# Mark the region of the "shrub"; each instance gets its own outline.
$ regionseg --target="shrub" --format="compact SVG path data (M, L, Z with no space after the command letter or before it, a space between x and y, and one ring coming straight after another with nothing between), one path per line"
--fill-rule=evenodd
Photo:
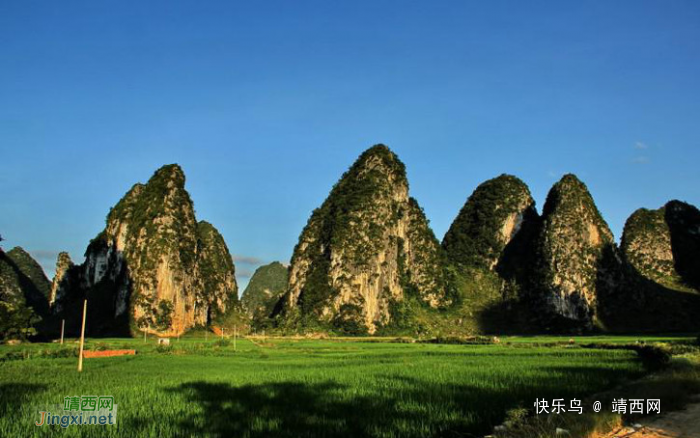
M156 352L163 354L171 354L174 348L170 345L160 344L156 346Z
M669 347L665 345L640 345L633 348L642 362L645 368L651 371L659 370L667 367L671 359L671 351Z
M227 347L231 345L231 341L229 339L225 339L225 338L223 339L219 339L215 342L214 343L215 346L222 347Z
M78 347L62 347L58 349L37 349L35 350L25 349L17 351L10 351L0 357L0 362L19 360L25 360L35 358L59 358L78 357Z
M28 358L28 352L25 350L21 351L11 351L0 357L0 362L10 361L15 360L23 360Z
M416 339L405 337L398 337L393 339L389 342L394 343L409 344L417 342L414 340Z
M102 342L98 342L91 346L90 350L95 351L102 351L109 350L109 346L106 343Z
M634 344L591 343L582 346L585 348L611 349L630 350L635 351L645 368L650 371L656 371L664 368L669 365L672 355L672 350L670 346L665 344L647 344L642 341Z
M505 418L504 424L506 424L511 428L516 428L526 422L529 416L529 410L523 407L518 407L507 410Z
M338 316L333 320L333 326L336 332L343 335L360 335L367 334L367 329L364 324L362 316L362 309L360 306L348 304L345 304L340 307Z
M428 343L439 344L452 344L475 345L482 345L493 344L495 343L494 338L486 336L468 336L464 337L456 336L440 336L424 341Z
M61 358L78 357L79 353L79 349L76 347L64 347L54 350L48 350L42 355L46 357L57 358Z

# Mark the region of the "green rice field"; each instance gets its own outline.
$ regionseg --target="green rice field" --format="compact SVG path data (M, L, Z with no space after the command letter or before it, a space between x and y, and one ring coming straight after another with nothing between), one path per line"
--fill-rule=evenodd
M0 437L81 436L90 437L428 437L467 437L487 435L504 420L507 411L517 408L531 408L536 398L582 398L643 376L645 372L634 352L625 350L580 348L581 339L569 346L567 337L503 338L498 345L452 345L384 342L367 342L360 339L317 340L305 339L239 339L236 344L198 337L173 340L171 347L157 347L152 340L127 339L88 340L87 349L136 348L138 355L131 356L85 359L83 373L76 372L75 340L63 346L55 344L0 345ZM63 404L65 396L111 395L118 407L117 426L35 426L41 406ZM596 342L630 342L638 338L600 337L587 339ZM648 340L669 341L673 338L656 338Z

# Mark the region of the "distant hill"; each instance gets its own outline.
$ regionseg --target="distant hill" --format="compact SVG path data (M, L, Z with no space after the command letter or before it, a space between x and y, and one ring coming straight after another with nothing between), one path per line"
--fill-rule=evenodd
M23 298L28 306L32 307L39 315L46 315L48 312L48 299L50 292L51 284L40 265L32 258L30 254L20 247L16 247L6 253L0 251L0 289L4 294L8 294Z
M16 247L6 253L0 248L0 339L25 336L34 334L34 329L40 318L48 316L48 296L50 289L50 284L39 264L22 248Z
M252 327L255 329L265 328L269 326L270 319L269 318L281 296L284 294L287 285L288 277L288 271L286 267L279 262L273 262L269 264L259 267L252 276L242 296L241 301L246 313L251 320Z

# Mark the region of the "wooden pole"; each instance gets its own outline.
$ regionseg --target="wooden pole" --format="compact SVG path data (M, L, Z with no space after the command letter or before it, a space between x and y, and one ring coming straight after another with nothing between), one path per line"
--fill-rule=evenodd
M78 366L78 372L82 372L83 364L84 339L85 334L86 316L87 302L86 298L84 302L84 307L81 332L80 347Z
M224 337L224 327L222 327L221 330L221 338L223 341Z
M64 343L64 337L65 323L65 319L62 319L61 336L60 340L60 344L63 345Z
M237 328L238 327L234 326L234 342L233 344L234 348L234 352L236 349L236 342L237 332Z
M147 341L147 327L145 327L144 330L144 343L148 342Z

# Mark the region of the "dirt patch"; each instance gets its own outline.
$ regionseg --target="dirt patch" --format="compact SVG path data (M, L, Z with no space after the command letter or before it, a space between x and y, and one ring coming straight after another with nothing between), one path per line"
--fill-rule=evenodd
M105 350L103 351L83 351L84 358L110 357L118 356L131 355L135 355L137 351L133 350Z
M700 403L694 403L689 405L683 410L667 413L660 417L638 422L642 426L638 428L624 427L600 438L700 438Z

